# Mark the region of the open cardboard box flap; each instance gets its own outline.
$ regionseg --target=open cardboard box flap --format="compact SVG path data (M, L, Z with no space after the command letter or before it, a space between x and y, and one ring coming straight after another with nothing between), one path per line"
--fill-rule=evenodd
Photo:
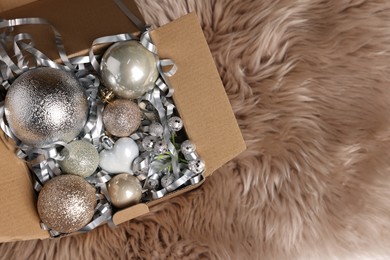
M160 58L171 58L176 64L179 70L169 80L175 91L173 97L179 113L184 121L185 128L189 138L196 144L199 153L206 163L206 177L244 150L245 145L207 44L200 26L195 14L190 14L152 31L151 36L157 47ZM135 31L134 27L114 4L107 0L91 1L64 0L58 1L43 0L6 12L4 18L38 16L48 19L63 35L67 51L72 55L85 55L94 38L109 35L131 31ZM23 240L49 237L48 233L40 228L40 222L36 209L36 200L28 170L24 163L15 156L13 147L5 142L0 142L0 242L16 240ZM157 200L147 204L139 204L115 213L113 219L116 224L120 223L148 212L150 206L156 204ZM79 26L78 16L81 3L89 8L91 13L83 12L83 19L88 20L88 27ZM45 53L53 48L43 41L36 44ZM138 15L140 15L133 2L129 0L128 7ZM62 8L58 15L53 15L51 11L53 7ZM188 188L167 196L159 201L178 195ZM110 10L99 7L100 2L104 5L112 4ZM61 17L77 17L73 19L65 20ZM78 39L72 37L72 31ZM101 14L94 8L101 9ZM27 28L35 33L34 28ZM71 41L79 43L74 46ZM100 26L105 27L101 30Z

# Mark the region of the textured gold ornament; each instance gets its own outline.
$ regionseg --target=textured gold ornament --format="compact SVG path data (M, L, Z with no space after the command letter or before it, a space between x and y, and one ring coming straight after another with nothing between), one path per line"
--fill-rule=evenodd
M111 134L118 137L125 137L130 135L137 130L140 125L142 117L142 114L137 104L129 100L123 99L117 99L111 103L107 104L103 112L103 122L106 130Z
M95 188L91 186L88 182L81 177L73 175L60 175L48 181L43 187L39 194L37 205L39 215L43 223L53 230L63 233L75 232L85 226L92 218L94 214L94 210L96 205Z

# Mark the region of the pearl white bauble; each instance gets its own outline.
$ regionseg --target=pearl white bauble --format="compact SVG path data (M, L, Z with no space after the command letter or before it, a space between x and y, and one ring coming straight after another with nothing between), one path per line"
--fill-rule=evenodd
M159 75L157 68L157 59L155 55L149 51L137 41L133 40L115 43L104 53L100 66L102 81L104 85L112 90L114 94L122 98L133 99L138 98L148 91L152 90Z

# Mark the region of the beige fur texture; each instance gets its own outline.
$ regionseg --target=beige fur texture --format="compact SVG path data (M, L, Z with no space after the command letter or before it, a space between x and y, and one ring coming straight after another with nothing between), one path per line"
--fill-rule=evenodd
M360 259L364 257L374 259L390 258L390 2L386 0L188 0L147 1L137 0L147 22L158 26L173 20L190 11L196 11L248 147L247 151L215 172L201 188L154 207L152 213L124 224L113 230L105 226L86 234L52 240L5 243L0 245L0 259L252 259Z

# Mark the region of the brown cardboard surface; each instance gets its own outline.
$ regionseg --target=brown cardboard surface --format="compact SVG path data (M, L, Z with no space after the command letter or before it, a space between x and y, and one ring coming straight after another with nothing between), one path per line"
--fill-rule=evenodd
M15 240L24 240L29 239L44 238L48 237L48 233L40 228L40 223L35 204L35 197L31 180L28 171L28 169L22 160L18 159L12 147L4 142L4 134L0 131L2 139L0 141L0 192L0 242Z
M0 5L0 12L1 12L15 8L32 2L36 1L38 0L1 0Z
M156 45L160 58L170 58L175 62L178 68L177 73L168 80L174 88L173 98L179 113L184 119L184 124L188 137L196 144L198 153L206 161L206 177L247 148L242 136L212 57L198 20L196 14L192 13L155 30L151 33L152 39Z
M62 35L66 51L69 57L73 57L83 55L87 55L89 49L94 39L104 36L132 32L137 32L138 30L112 0L96 0L92 1L86 0L66 0L61 1L51 0L40 0L2 13L0 16L7 19L17 18L38 17L47 19ZM41 25L37 26L19 26L15 28L16 32L27 32L33 35L37 48L41 50L51 59L56 60L59 58L55 47L53 34L48 26ZM142 16L133 0L123 0L127 7L139 18L143 20Z

